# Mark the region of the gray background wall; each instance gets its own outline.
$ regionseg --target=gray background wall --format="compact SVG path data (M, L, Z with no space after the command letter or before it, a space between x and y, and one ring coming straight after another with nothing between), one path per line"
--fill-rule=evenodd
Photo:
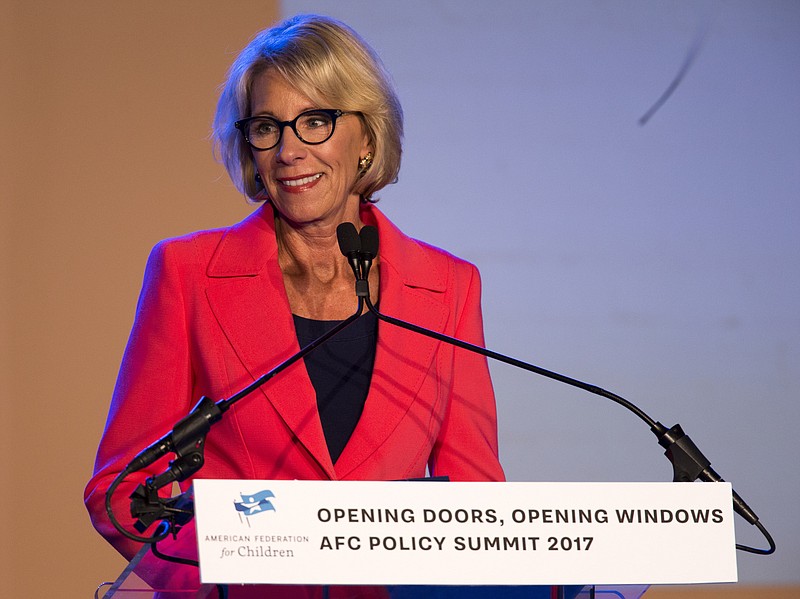
M407 130L404 160L399 182L383 192L380 207L409 233L476 262L483 274L486 339L491 348L609 389L631 400L667 426L679 422L725 479L730 480L775 537L779 551L769 559L739 553L740 579L745 582L799 582L800 544L798 439L800 367L800 3L792 1L467 1L283 0L283 13L320 12L344 19L375 46L395 78L406 114ZM654 436L639 419L607 400L497 364L492 367L499 407L502 461L511 480L671 481L671 468ZM637 122L668 86L698 38L704 37L696 60L673 95L644 127ZM764 546L754 527L737 524L737 541Z

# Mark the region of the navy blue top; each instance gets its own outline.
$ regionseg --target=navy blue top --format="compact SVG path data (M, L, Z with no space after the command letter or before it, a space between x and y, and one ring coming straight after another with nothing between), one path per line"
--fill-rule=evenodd
M361 415L368 393L374 362L377 340L377 319L371 312L367 312L331 339L317 348L304 358L307 371L316 393L318 410L332 462L336 462L352 434ZM302 348L336 326L341 321L319 321L293 315L298 341Z

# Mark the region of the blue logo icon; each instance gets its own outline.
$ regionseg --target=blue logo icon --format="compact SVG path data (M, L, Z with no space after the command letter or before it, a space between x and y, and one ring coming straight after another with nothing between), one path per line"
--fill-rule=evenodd
M240 493L241 501L235 500L234 506L239 515L247 517L249 522L249 517L269 511L275 511L275 508L270 499L276 497L270 490L263 490L254 494L248 494Z

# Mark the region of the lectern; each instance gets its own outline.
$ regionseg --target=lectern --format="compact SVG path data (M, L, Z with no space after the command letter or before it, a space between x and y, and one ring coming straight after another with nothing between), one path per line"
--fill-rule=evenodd
M650 585L737 581L731 488L728 483L694 484L656 483L501 483L453 482L432 485L412 482L234 480L195 480L194 485L194 520L179 531L178 542L199 556L201 591L176 588L177 581L199 579L189 566L162 567L146 544L115 584L99 588L97 597L178 599L215 598L414 599L583 599L604 598L639 599ZM168 592L151 590L141 580L167 580Z

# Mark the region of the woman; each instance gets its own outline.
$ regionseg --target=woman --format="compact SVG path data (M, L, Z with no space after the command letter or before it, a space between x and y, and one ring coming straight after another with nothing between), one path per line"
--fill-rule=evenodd
M290 356L315 335L355 312L354 276L338 247L335 230L341 222L377 226L382 248L369 277L372 299L385 313L478 344L483 344L479 277L475 267L440 250L406 237L373 205L372 195L396 178L401 158L402 112L389 78L375 52L354 32L333 18L297 16L257 35L234 62L221 95L214 124L215 146L235 185L252 200L264 202L249 218L227 229L202 232L158 243L149 259L132 333L125 353L108 420L85 499L95 527L128 559L140 546L120 535L110 524L104 510L105 490L138 451L166 432L204 395L215 400L230 396ZM367 314L304 361L296 363L232 408L208 436L203 469L196 476L210 478L353 480L391 480L436 475L456 480L503 480L497 454L495 404L486 359L398 328L380 325ZM164 460L128 479L115 494L115 513L125 522L131 488L164 469ZM176 567L166 577L197 585L195 570ZM187 551L164 542L164 553Z

